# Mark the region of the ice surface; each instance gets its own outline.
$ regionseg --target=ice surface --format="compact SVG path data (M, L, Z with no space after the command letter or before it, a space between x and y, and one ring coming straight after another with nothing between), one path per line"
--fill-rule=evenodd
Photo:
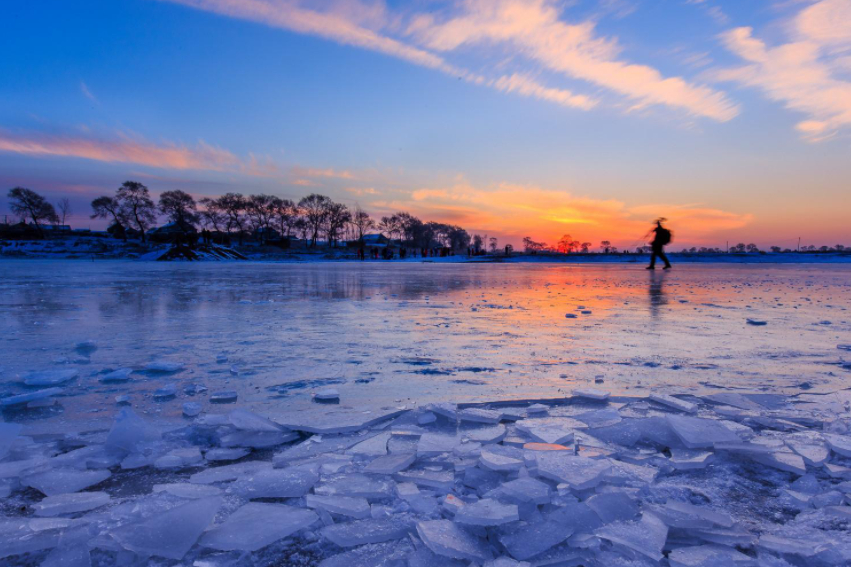
M831 434L825 436L828 445L833 452L839 455L847 458L851 458L851 436L846 436Z
M385 432L374 436L358 444L347 450L347 453L364 457L379 457L387 455L387 444L391 436L391 432Z
M369 473L382 474L393 474L406 469L412 465L416 459L416 454L412 453L400 453L383 456L373 460L365 467L364 471Z
M699 546L684 547L673 550L668 557L670 567L718 567L749 566L754 565L754 559L732 548L719 545L708 544Z
M624 522L633 520L639 514L639 505L635 498L624 492L609 492L594 495L585 500L585 504L596 513L604 524L615 522Z
M495 451L483 450L480 456L480 462L482 466L490 470L502 472L519 471L524 465L524 461L521 456L517 457L509 456L506 454L501 454Z
M574 433L577 429L583 430L587 428L586 424L572 418L552 417L546 418L533 418L521 420L515 424L518 430L530 436L533 440L544 443L559 444L570 443L573 441Z
M340 396L338 391L333 388L328 388L316 392L314 397L318 400L325 401L339 400Z
M663 506L653 507L654 514L670 527L679 528L729 528L733 526L734 522L730 515L723 512L716 511L703 506L696 506L690 503L668 500Z
M178 560L182 558L196 542L202 533L213 520L222 503L220 498L213 497L194 500L137 522L130 523L113 530L109 535L124 548L143 556L155 556Z
M492 554L487 544L479 538L453 522L448 520L420 521L416 527L418 535L433 553L447 558L482 562L491 558Z
M668 535L668 529L663 522L652 514L644 513L640 520L631 522L619 522L604 526L598 529L593 533L601 538L634 551L656 562L662 559L662 551Z
M236 429L247 431L252 431L279 432L282 428L268 419L262 416L243 408L237 408L230 412L228 416L228 420Z
M426 433L421 436L417 445L417 456L422 457L435 456L442 453L451 452L461 443L459 436L434 433Z
M649 399L657 403L665 406L669 408L688 413L696 413L698 408L696 404L665 394L658 394L654 393L649 395Z
M30 386L37 387L56 386L70 381L76 378L79 374L78 369L59 369L55 370L48 370L29 373L22 380L25 385Z
M314 492L317 494L330 496L337 495L356 497L361 497L369 499L380 499L388 497L392 495L394 491L392 481L371 478L365 475L355 474L348 474L323 482L315 488Z
M236 401L238 397L238 393L236 391L228 390L224 390L211 393L209 399L211 403L232 403Z
M520 560L532 559L566 540L578 529L592 529L599 526L599 521L595 524L596 517L583 503L561 508L532 522L522 523L517 529L513 528L499 537L500 543L506 548L513 558Z
M182 406L182 412L184 416L190 417L194 417L198 416L201 412L202 408L201 404L194 402L185 402Z
M610 396L610 392L593 388L583 388L579 389L574 389L571 394L575 397L598 401L607 400Z
M165 492L181 498L193 499L200 498L205 498L222 495L222 489L212 486L199 484L185 483L172 483L170 484L159 484L153 486L153 492Z
M251 450L243 448L217 448L208 450L204 455L205 460L213 462L237 460L249 454Z
M110 496L104 492L84 492L82 493L61 494L53 496L48 496L32 506L36 516L49 517L61 515L88 511L110 503Z
M100 483L111 476L110 470L82 470L57 468L48 471L32 475L24 479L27 485L38 490L49 497L61 494L76 492Z
M454 484L454 475L452 471L413 470L409 469L395 474L394 477L401 482L410 482L417 485L445 491L451 490Z
M368 502L365 498L354 498L336 495L334 496L324 496L312 494L306 495L306 505L310 508L324 510L330 513L346 516L357 519L362 519L370 516L370 506Z
M32 392L10 396L0 399L0 407L10 407L36 401L46 399L63 392L63 388L51 387Z
M735 433L716 420L705 419L678 415L668 415L666 418L669 426L688 449L712 448L716 443L733 443L742 441Z
M295 466L283 469L265 469L248 472L241 476L229 487L229 491L248 499L259 498L294 498L303 496L319 481L319 476L308 467Z
M455 516L455 521L463 525L476 526L497 526L519 520L518 506L511 504L504 504L492 499L483 499L471 504L467 505L458 510Z
M536 479L528 477L512 480L501 485L498 490L506 497L518 503L530 503L538 505L549 503L551 496L551 490L549 485Z
M607 459L593 459L575 455L562 451L537 452L535 456L537 463L538 474L543 477L557 482L564 483L576 490L584 490L595 487L602 482L604 476L611 471L611 465Z
M280 504L260 503L253 502L244 505L231 514L225 521L206 532L199 542L202 546L220 550L256 551L312 525L319 517L312 511Z
M324 537L341 547L352 547L365 544L378 543L404 538L409 532L409 526L394 519L365 519L326 526L320 530Z
M502 413L497 411L480 408L467 408L458 412L458 418L462 421L481 423L492 424L499 423L502 417Z

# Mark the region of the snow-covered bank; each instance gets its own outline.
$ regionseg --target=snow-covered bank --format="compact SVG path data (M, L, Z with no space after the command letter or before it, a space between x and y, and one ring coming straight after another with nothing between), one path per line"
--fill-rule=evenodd
M3 492L0 557L7 565L319 565L323 567L522 566L584 565L589 566L836 566L851 563L851 415L848 395L794 398L768 394L721 393L702 397L671 397L660 393L648 399L609 398L602 390L585 390L558 404L521 403L458 407L444 404L358 416L324 405L296 420L273 420L243 409L202 414L166 430L124 408L109 429L32 436L15 424L0 424L0 488Z

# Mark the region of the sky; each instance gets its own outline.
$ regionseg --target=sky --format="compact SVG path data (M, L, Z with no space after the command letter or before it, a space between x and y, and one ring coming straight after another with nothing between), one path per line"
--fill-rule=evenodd
M0 25L0 214L9 213L5 193L14 186L29 187L53 200L71 198L73 226L101 228L104 221L89 219L91 199L114 191L125 179L143 182L154 195L178 188L199 197L235 192L266 193L296 199L314 191L379 216L402 210L518 245L524 236L553 245L566 233L576 240L635 248L655 217L665 216L674 232L674 248L744 242L793 248L797 244L851 244L851 0L158 0L9 2Z

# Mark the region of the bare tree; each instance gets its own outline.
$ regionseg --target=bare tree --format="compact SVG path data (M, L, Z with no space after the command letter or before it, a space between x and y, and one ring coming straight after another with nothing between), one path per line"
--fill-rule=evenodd
M364 239L364 236L368 230L375 228L376 224L374 220L364 211L358 205L352 217L351 223L355 228L358 241L362 243Z
M8 195L11 211L23 220L29 217L41 235L44 236L41 222L58 223L59 218L52 204L48 202L45 198L34 191L21 187L15 187L9 191Z
M72 211L70 201L66 196L58 200L57 206L61 219L61 223L59 224L66 225L66 217L70 215Z
M326 230L328 245L332 247L338 242L340 233L351 220L351 213L346 205L339 203L329 202L327 210L326 226Z
M116 198L106 196L102 196L92 200L91 207L93 212L90 216L91 219L98 218L112 218L112 225L125 242L127 240L125 226L128 223L121 210L120 204Z
M129 219L130 224L134 224L141 234L142 243L146 242L146 237L145 232L149 228L156 222L156 209L154 203L150 198L148 188L144 185L138 182L132 181L127 181L116 191L116 198L120 205L123 216Z
M302 211L306 222L311 234L311 246L315 247L317 243L320 231L322 230L327 220L330 206L332 202L330 198L317 194L311 194L299 200L299 207Z
M160 195L158 207L161 212L168 217L168 219L182 229L195 225L198 221L197 207L194 198L186 192L179 190L165 191Z
M275 197L273 205L274 210L273 215L274 220L282 237L290 238L299 214L299 210L296 204L292 201L288 199L282 199Z
M611 252L612 250L611 242L607 240L603 240L605 241L602 241L600 246L603 251L607 254Z
M245 223L244 213L246 209L246 200L241 193L228 193L215 199L215 208L221 212L225 218L226 229L229 235L235 228L237 231L239 243L242 246Z
M490 237L489 242L489 246L491 253L496 253L498 248L498 239L495 237Z
M261 194L257 195L250 195L245 202L246 208L245 208L251 227L254 231L266 235L271 225L275 212L276 207L275 200L278 198L268 195ZM261 236L261 239L265 240L265 236Z
M217 232L221 232L227 221L225 214L217 208L216 200L206 197L199 200L199 204L203 205L203 209L199 211L199 217L200 221L205 228L211 228Z

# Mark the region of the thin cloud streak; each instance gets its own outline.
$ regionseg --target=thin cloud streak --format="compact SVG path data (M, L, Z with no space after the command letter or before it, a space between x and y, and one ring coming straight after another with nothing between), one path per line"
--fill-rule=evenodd
M110 163L127 163L157 168L180 170L202 170L232 172L261 177L272 177L280 174L277 167L268 161L251 155L245 160L228 151L200 141L194 148L171 143L157 144L124 135L111 139L88 137L53 135L38 133L23 135L0 131L0 152L40 157L55 157L78 158Z

